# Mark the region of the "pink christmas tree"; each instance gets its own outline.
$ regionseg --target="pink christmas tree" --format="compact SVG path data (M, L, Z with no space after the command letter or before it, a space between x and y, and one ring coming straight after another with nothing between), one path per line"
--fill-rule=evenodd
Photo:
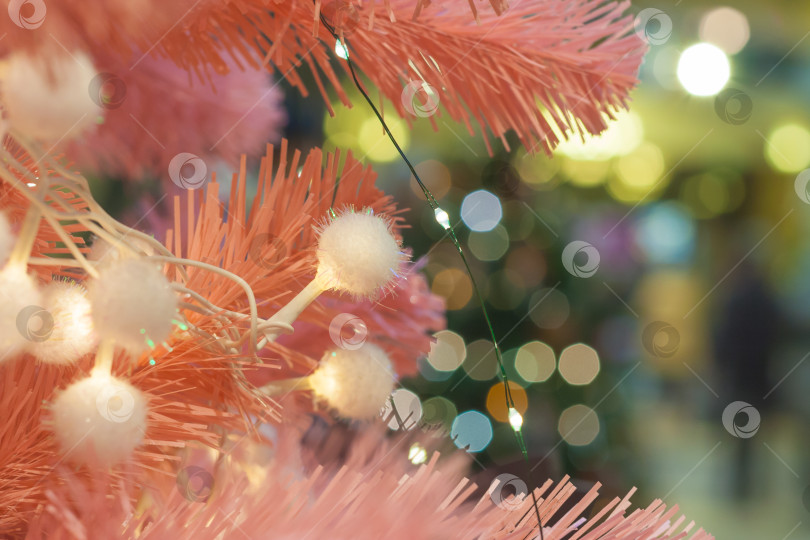
M626 107L644 49L622 4L575 0L439 4L426 1L220 1L47 3L11 2L0 45L5 130L0 171L0 425L0 532L13 538L383 538L685 538L695 527L659 501L631 512L628 494L589 514L598 486L576 501L568 478L531 487L530 496L503 496L496 481L483 497L475 497L462 451L440 458L433 440L408 433L387 437L382 424L403 420L389 399L399 379L416 373L416 360L430 351L432 333L445 328L443 300L430 292L400 233L407 220L393 199L375 186L376 173L349 153L312 150L304 157L278 136L285 119L270 73L306 94L317 90L329 105L327 83L348 106L344 80L332 69L336 62L352 77L363 73L365 90L390 100L401 117L415 104L402 99L403 85L415 80L432 91L449 118L505 141L511 130L529 150L551 152L561 137L600 132L615 110ZM174 219L160 240L111 218L93 197L84 175L100 173L135 181L154 176L186 190L168 200ZM340 444L313 442L310 426L314 414L334 432L349 422L357 433ZM225 189L205 163L220 159L239 167ZM332 56L336 35L348 50L353 65ZM249 194L248 169L258 160L258 186ZM315 87L306 88L300 69L309 69ZM691 538L711 538L700 529Z

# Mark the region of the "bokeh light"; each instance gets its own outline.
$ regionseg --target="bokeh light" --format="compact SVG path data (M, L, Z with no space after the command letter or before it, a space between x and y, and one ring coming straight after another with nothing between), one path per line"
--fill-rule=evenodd
M507 406L505 394L505 386L503 382L498 382L489 389L486 400L486 408L490 415L498 422L509 422L509 407ZM524 387L513 381L509 381L509 385L510 393L514 402L514 408L522 415L528 409L528 397Z
M557 289L543 288L536 292L530 297L528 306L529 312L529 316L536 326L543 329L555 329L560 327L567 319L570 313L570 304L566 295Z
M646 208L637 224L636 239L644 254L646 259L653 263L662 264L675 264L688 262L691 258L694 249L695 237L695 230L694 223L690 215L680 204L671 202L653 204Z
M463 200L461 208L461 217L467 227L473 231L482 232L490 231L498 225L503 215L501 204L497 196L485 190L477 190L466 195Z
M471 231L468 240L468 248L476 258L482 261L495 261L501 258L507 251L509 247L509 235L506 228L501 224L486 232L481 232Z
M688 208L693 217L700 219L708 219L738 209L744 200L746 192L745 184L738 173L727 171L714 171L688 177L683 183L680 190L680 199Z
M409 430L413 429L421 420L422 414L422 406L419 397L414 393L409 390L400 387L393 392L381 411L380 416L384 419L388 419L388 427L392 430L398 430L402 429Z
M564 162L561 169L571 184L580 187L594 187L603 184L607 176L610 167L610 162L606 160L602 161L582 161L571 159Z
M563 350L560 356L558 369L562 377L571 385L586 385L592 382L598 374L600 370L600 364L598 353L591 347L582 343L578 343L570 346Z
M462 367L469 377L474 380L483 381L492 379L497 374L498 365L492 341L481 339L468 344L466 357L462 365Z
M659 147L651 143L645 142L631 154L619 158L615 163L614 167L616 174L609 179L608 186L608 192L617 200L621 202L630 203L646 200L662 191L667 184L666 178L661 178L664 173L665 165L663 154Z
M724 6L711 10L703 16L700 23L699 34L701 40L716 45L728 54L734 54L740 51L748 41L750 36L750 30L748 21L745 15L736 9Z
M422 420L422 428L426 431L433 432L438 435L448 432L457 414L457 409L454 403L442 396L436 396L427 399L422 404L423 411Z
M490 444L493 434L492 425L489 419L485 415L478 411L474 410L469 410L458 415L453 422L451 432L451 437L456 446L469 452L473 453L482 451Z
M623 111L615 114L615 120L608 120L608 128L598 136L587 134L582 138L578 135L569 135L569 139L561 142L555 152L580 161L602 161L620 155L624 155L634 150L642 142L644 135L644 130L640 117L634 112Z
M542 191L551 189L557 186L561 181L561 177L558 173L562 159L549 159L546 155L541 152L533 155L528 153L526 149L521 148L517 153L512 163L520 176L522 181L532 189Z
M691 94L697 96L712 96L720 92L729 80L730 76L730 66L726 54L718 47L709 43L698 43L687 48L681 55L678 63L677 72L678 79L684 88Z
M559 417L558 426L558 431L563 440L570 445L577 446L582 446L590 444L596 437L600 430L600 423L596 412L588 406L581 404L576 404L564 410Z
M449 330L443 330L434 334L436 341L431 344L427 359L434 369L438 371L455 371L462 363L466 355L466 349L464 339L458 334Z
M421 376L428 381L437 382L446 381L453 376L453 371L440 371L435 369L429 362L427 357L421 357L417 359L417 368Z
M529 383L545 382L554 372L556 368L556 360L554 350L548 345L538 341L531 341L520 347L515 358L515 368L519 376L525 381Z
M396 149L381 127L378 118L370 116L361 124L358 135L358 144L368 159L378 162L390 162L400 157ZM404 152L408 150L410 140L410 132L406 123L401 119L393 117L385 120L391 132Z
M436 160L430 159L417 164L414 167L416 171L423 183L433 195L436 200L441 200L450 190L452 183L450 171L447 166ZM411 189L415 195L424 200L425 196L418 184L415 177L411 174L410 183Z
M434 277L431 289L433 293L445 298L448 310L458 310L464 308L470 300L473 292L472 283L466 272L455 268L449 268L441 271Z
M765 146L765 156L767 161L775 170L786 173L796 173L810 166L810 132L804 126L792 123L779 126L773 130L767 138L767 142Z

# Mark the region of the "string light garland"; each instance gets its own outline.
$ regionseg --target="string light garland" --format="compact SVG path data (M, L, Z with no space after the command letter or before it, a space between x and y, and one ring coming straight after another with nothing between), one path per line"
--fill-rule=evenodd
M529 485L533 484L528 452L522 432L523 419L516 409L511 393L509 382L496 336L486 305L454 228L449 219L449 214L438 204L433 195L420 178L414 167L396 140L379 111L358 80L351 58L350 45L346 40L341 28L340 35L321 12L320 21L336 41L335 51L338 57L345 60L355 85L375 114L387 135L412 174L434 213L436 220L448 233L460 256L470 280L491 337L501 379L504 385L505 399L509 415L510 424L514 430L516 439L524 460L526 479ZM540 540L544 539L543 526L534 489L530 489L540 533ZM346 54L337 54L337 50Z

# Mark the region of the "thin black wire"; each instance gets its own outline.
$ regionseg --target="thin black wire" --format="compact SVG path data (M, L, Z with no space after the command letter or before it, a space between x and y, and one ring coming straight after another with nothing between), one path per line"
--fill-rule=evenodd
M410 170L434 212L441 209L430 191L424 184L411 163L391 132L379 111L362 86L357 77L345 37L341 38L321 12L320 19L323 25L344 49L348 66L354 82L356 86L374 112L392 143ZM460 243L455 233L453 225L448 221L446 228L463 262L470 279L491 336L497 361L504 386L507 410L516 409L509 386L509 382L491 320L483 298L481 294ZM539 513L538 503L531 480L532 472L529 461L527 448L524 441L521 429L513 429L526 466L526 477L532 497L540 535L540 540L544 540L542 520Z

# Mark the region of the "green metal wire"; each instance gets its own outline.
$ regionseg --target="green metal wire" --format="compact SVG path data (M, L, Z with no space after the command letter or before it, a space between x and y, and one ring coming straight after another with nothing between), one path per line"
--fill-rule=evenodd
M441 208L430 191L421 180L414 167L394 137L379 111L362 86L357 77L345 37L341 38L321 13L320 18L323 25L343 48L346 53L346 61L355 84L375 114L395 148L412 173L435 215L445 211ZM509 381L493 326L482 295L474 277L460 242L451 223L441 223L447 231L462 260L471 282L491 337L500 374L505 390L505 399L508 410L516 409L509 385ZM522 433L522 425L516 428L512 426L526 467L526 478L532 497L540 535L540 540L544 538L542 522L539 512L538 503L531 480L532 473L529 460L527 448Z

